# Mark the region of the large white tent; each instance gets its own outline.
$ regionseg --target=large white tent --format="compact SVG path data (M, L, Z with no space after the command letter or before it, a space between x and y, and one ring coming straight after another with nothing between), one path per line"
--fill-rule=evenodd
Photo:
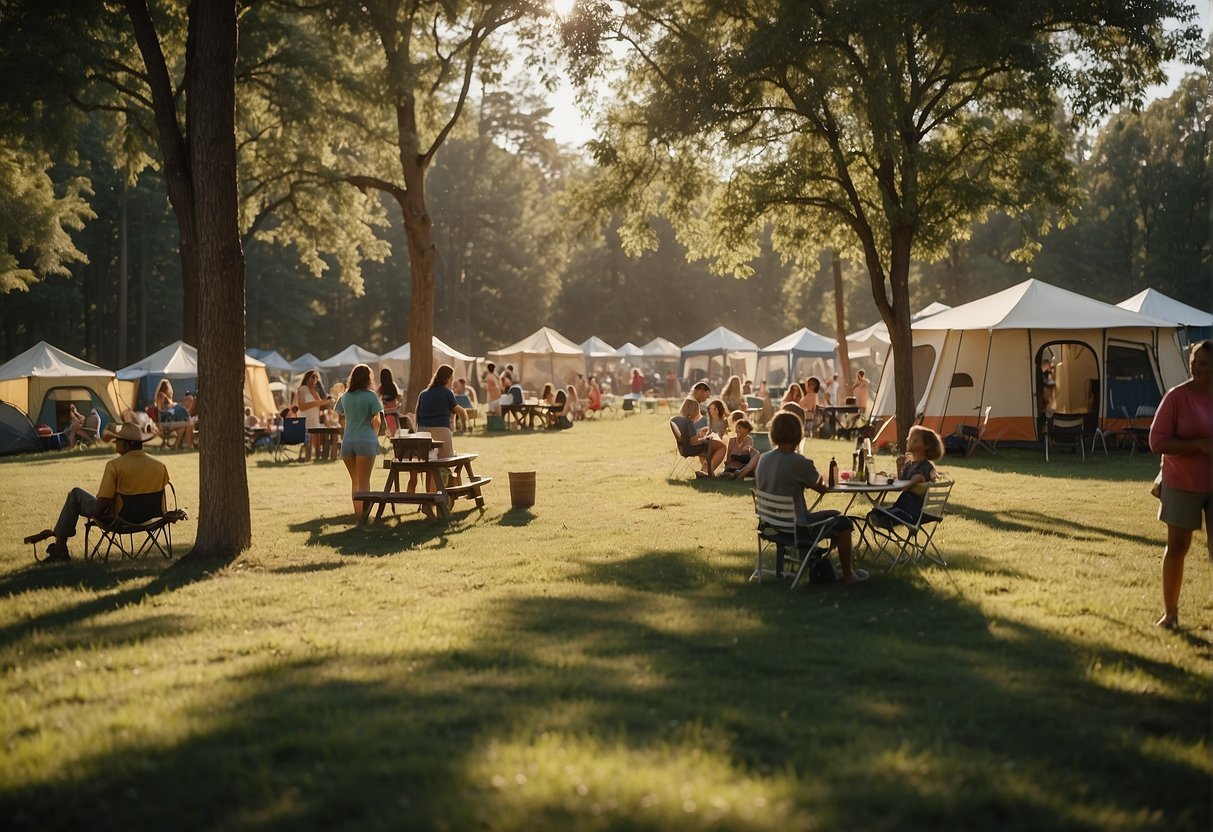
M679 346L668 340L661 337L657 337L640 348L645 358L653 362L678 362L681 358L681 350Z
M487 353L487 359L495 363L499 371L508 365L513 365L517 373L517 379L527 389L539 389L546 382L563 385L575 383L577 374L586 374L586 357L581 347L556 331L547 327L542 327L529 336L513 344Z
M1057 413L1085 415L1105 425L1141 405L1156 405L1165 390L1187 377L1173 323L1097 301L1037 280L1029 280L1008 289L921 320L912 325L916 412L923 416L923 423L945 435L961 424L976 426L985 407L992 407L987 436L994 440L1030 442L1038 440L1042 402L1041 360L1050 359L1054 366L1054 403ZM889 356L872 406L875 416L894 415L894 358ZM881 431L881 439L894 439L897 429L891 418Z
M883 365L884 359L888 354L891 341L886 324L881 320L870 326L846 336L848 351L848 360L866 370L871 374ZM912 323L953 308L939 302L933 302L910 317Z
M643 358L644 354L642 349L630 341L625 343L616 351L622 360L631 360Z
M1209 337L1213 332L1213 314L1189 305L1168 296L1151 287L1117 304L1120 307L1181 325L1181 341L1185 348L1188 343Z
M350 344L344 349L321 361L318 366L329 385L339 382L345 382L353 368L359 364L366 364L373 368L379 365L379 355L355 344Z
M433 335L432 340L432 366L435 371L441 364L448 364L452 366L455 378L463 378L475 386L477 357L461 353ZM411 356L411 345L406 343L380 356L378 367L390 369L399 388L407 387Z
M120 370L116 373L123 399L143 407L154 402L155 392L161 380L167 378L173 383L175 396L179 401L186 392L196 392L198 385L198 360L196 348L179 340ZM262 416L275 412L276 406L269 388L269 381L264 362L245 354L244 395L245 406L252 408L255 414Z
M681 349L681 378L691 379L691 372L699 372L702 376L723 378L735 374L743 377L754 378L757 364L757 344L724 327L720 326Z
M596 336L592 336L579 345L587 359L611 359L619 357L617 350L609 344Z
M27 413L33 421L50 425L57 430L65 427L70 404L75 403L85 413L94 406L112 422L120 419L122 411L128 406L116 381L114 372L95 365L42 341L0 366L0 399Z
M758 351L756 378L759 382L765 380L771 388L787 387L792 380L815 375L824 383L828 375L832 374L837 347L837 341L803 327Z

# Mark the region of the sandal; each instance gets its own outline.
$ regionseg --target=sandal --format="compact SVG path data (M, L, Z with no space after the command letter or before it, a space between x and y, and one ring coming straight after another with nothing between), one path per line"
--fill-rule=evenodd
M1156 623L1155 626L1165 630L1179 630L1178 615L1168 615L1164 614Z

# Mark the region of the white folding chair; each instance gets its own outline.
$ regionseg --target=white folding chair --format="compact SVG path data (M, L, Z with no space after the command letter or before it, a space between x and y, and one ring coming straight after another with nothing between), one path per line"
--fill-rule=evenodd
M833 517L827 517L810 526L798 525L793 497L773 495L756 489L752 491L758 520L756 569L750 579L761 583L764 574L779 577L784 575L784 562L791 562L797 569L791 588L796 588L811 561L821 557L828 557L833 544L832 540L824 538L826 529ZM763 554L773 549L775 556L774 569L763 569Z
M892 513L888 507L876 507L871 514L885 520L884 524L869 521L866 528L873 536L873 542L880 540L880 546L875 558L883 557L890 546L897 547L891 568L895 567L904 560L916 562L925 557L946 568L946 562L932 538L942 520L954 481L938 481L921 485L924 490L922 506L917 517L908 522L905 517Z
M995 447L984 440L993 406L986 406L983 410L979 425L975 427L962 424L961 431L964 438L968 445L966 457L973 457L980 446L992 454L996 454Z
M674 465L666 479L673 479L684 474L686 469L693 461L702 458L697 455L688 455L684 453L681 432L672 419L669 424L675 443L675 460Z

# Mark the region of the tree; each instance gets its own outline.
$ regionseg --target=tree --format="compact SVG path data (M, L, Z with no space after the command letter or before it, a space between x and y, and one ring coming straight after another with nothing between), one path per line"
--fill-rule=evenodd
M461 123L474 80L494 81L508 57L494 45L508 30L522 38L521 23L546 18L552 12L543 0L419 0L407 3L383 0L316 6L282 0L281 7L304 15L318 34L316 45L325 51L310 62L329 78L326 85L307 84L315 94L311 108L330 130L316 173L365 191L380 191L399 205L406 233L411 285L408 339L411 344L430 344L434 333L435 268L439 258L425 182L439 151ZM407 389L410 410L430 379L432 355L428 349L414 349ZM296 66L308 72L306 62Z
M593 151L607 175L594 189L594 201L602 212L629 205L632 221L624 226L635 245L645 244L636 219L658 210L676 219L696 254L713 257L719 268L744 269L759 221L774 221L778 248L790 256L829 246L865 262L877 308L888 327L895 356L909 356L911 347L909 282L911 258L934 261L988 213L1000 209L1019 219L1027 235L1019 256L1030 256L1060 207L1063 219L1079 198L1067 137L1053 118L1063 104L1081 121L1124 101L1139 101L1146 84L1161 80L1160 61L1195 58L1199 39L1193 7L1177 0L1148 0L1132 4L1027 0L1014 4L944 0L771 0L762 4L724 0L622 0L618 15L604 1L588 0L567 27L583 73L593 71L601 39L614 37L630 46L618 107ZM914 421L912 362L894 364L899 441ZM710 191L708 170L728 172L724 186ZM1181 22L1177 30L1163 27L1168 18Z

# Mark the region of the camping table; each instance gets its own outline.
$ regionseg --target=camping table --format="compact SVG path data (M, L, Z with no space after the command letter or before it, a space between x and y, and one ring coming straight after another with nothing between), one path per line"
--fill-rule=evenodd
M323 436L320 453L318 458L334 460L339 457L339 446L338 437L343 433L343 428L332 426L323 426L316 428L308 428L307 432L311 435L318 435Z
M831 435L835 437L841 436L845 433L849 435L852 428L850 426L844 427L840 416L849 415L858 416L861 412L861 408L856 405L844 405L842 406L818 406L817 411L823 415L823 425L828 422L831 429Z
M810 513L814 511L828 494L844 494L849 496L842 514L856 521L859 529L859 539L854 546L857 551L862 547L872 548L866 536L867 523L866 518L867 510L883 505L889 494L907 490L912 484L907 480L889 480L886 476L882 481L875 484L858 482L854 484L840 483L824 492L818 494L817 498L809 509ZM861 508L866 509L861 516L850 514L857 499L861 495L866 499L866 503L861 503Z

